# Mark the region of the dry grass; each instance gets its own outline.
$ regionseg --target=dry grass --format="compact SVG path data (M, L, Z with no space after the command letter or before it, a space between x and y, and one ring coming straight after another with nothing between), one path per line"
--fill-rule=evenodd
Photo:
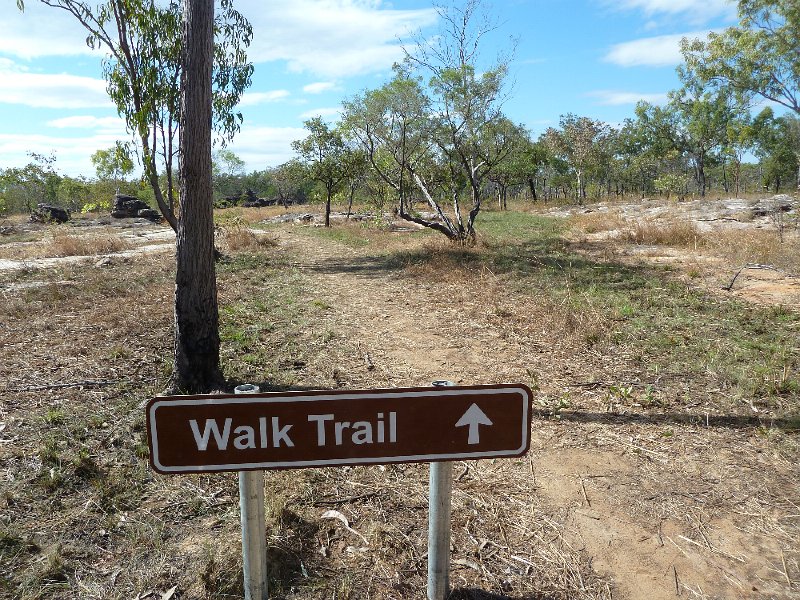
M614 232L613 239L626 243L641 245L651 245L690 248L697 248L703 246L705 242L705 235L697 228L696 224L690 221L663 221L650 220L630 221L615 211L596 211L571 216L569 220L571 226L586 234L606 232Z
M60 229L53 229L49 242L42 251L44 256L62 257L67 256L90 256L113 253L131 249L133 246L131 242L117 235L110 234L106 235L80 235Z
M278 206L260 207L234 207L223 209L215 209L214 214L215 222L220 225L237 221L251 225L254 225L269 219L287 213L283 206L279 205ZM302 211L305 207L301 205L293 208L298 211Z
M0 245L0 258L18 260L42 258L85 256L93 256L124 251L133 248L134 244L128 239L113 231L86 233L82 234L59 225L45 229L26 232L22 238L18 237Z
M687 221L678 221L662 223L651 221L639 221L623 232L622 239L638 245L656 245L698 249L705 244L705 237L693 222Z
M769 264L800 276L800 237L797 232L789 232L782 243L777 232L763 229L750 229L748 230L730 230L720 231L705 235L706 247L707 251L713 254L730 260L732 265L741 265L749 263Z
M618 210L611 210L603 211L597 210L591 212L572 215L569 219L570 226L574 227L587 234L609 231L619 231L626 230L630 225L628 221L620 214Z
M237 253L247 251L253 251L263 248L273 247L277 243L273 237L265 233L252 230L243 223L233 223L218 228L216 238L224 249L230 252Z

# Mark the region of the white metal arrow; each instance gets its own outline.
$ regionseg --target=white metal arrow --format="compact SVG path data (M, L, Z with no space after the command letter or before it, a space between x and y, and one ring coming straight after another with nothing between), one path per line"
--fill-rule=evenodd
M469 426L468 439L468 444L472 445L480 443L479 425L493 425L493 423L480 408L477 404L473 403L456 424L456 427Z

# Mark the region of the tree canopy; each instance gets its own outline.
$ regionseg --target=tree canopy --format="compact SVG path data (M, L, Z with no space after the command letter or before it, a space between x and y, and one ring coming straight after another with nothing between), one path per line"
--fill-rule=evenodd
M44 4L70 12L88 32L86 43L91 47L103 47L109 54L102 65L109 95L137 142L142 164L160 210L173 229L177 229L177 215L174 207L176 188L173 178L175 161L178 151L177 134L181 117L181 95L184 63L182 39L183 21L180 5L173 1L166 5L154 0L109 0L95 6L81 0L39 0ZM239 130L243 116L235 110L242 93L250 85L253 66L247 61L246 50L252 39L252 29L249 23L233 6L232 0L220 0L220 12L214 19L215 40L213 78L213 125L221 141L229 141ZM163 186L159 176L162 172L166 180Z
M711 32L707 41L697 40L683 40L681 48L688 69L695 72L699 78L744 92L751 92L782 105L800 114L800 6L796 0L738 0L739 25L728 28L719 33Z

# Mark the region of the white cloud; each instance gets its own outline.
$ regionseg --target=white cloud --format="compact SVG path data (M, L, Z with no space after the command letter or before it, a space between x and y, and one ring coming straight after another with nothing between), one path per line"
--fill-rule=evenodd
M0 88L0 103L17 104L40 108L82 109L87 108L108 108L113 106L106 92L106 85L103 80L66 74L46 74L30 73L11 70L0 70L0 77L2 81Z
M249 127L245 126L230 145L230 149L245 161L247 171L261 170L267 167L281 164L293 158L295 154L291 147L291 142L305 138L308 132L303 128L285 127Z
M241 0L236 7L253 23L254 39L248 51L249 58L255 63L286 61L290 71L313 73L332 78L365 74L386 69L403 56L398 39L407 37L410 32L435 24L438 17L434 8L406 10L394 9L380 0L294 0L290 2L263 2L259 0ZM10 6L4 11L0 26L0 53L28 60L41 57L88 55L100 57L103 52L91 50L85 43L87 33L72 15L63 10L33 0L26 2L24 14Z
M238 9L251 21L255 34L248 55L256 63L286 60L290 71L311 73L333 78L363 74L383 70L402 58L402 50L397 39L405 37L411 32L435 23L438 15L434 9L400 10L385 8L381 0L295 0L291 2L265 3L260 0L246 0L237 4Z
M640 101L645 101L652 104L664 104L667 100L667 95L664 93L652 93L648 94L635 92L631 92L608 90L598 90L587 93L586 96L597 98L600 105L630 105L638 103Z
M620 10L640 10L650 17L657 15L677 16L696 24L704 23L718 17L731 18L736 15L736 3L732 0L705 0L701 1L693 0L617 0L611 1L607 0L606 4Z
M304 120L316 117L321 117L325 119L332 117L338 117L342 111L342 107L324 107L322 108L317 108L306 111L300 114L299 117Z
M685 33L644 38L614 45L602 60L624 67L641 66L652 66L656 67L669 66L675 66L683 61L679 46L681 39L685 37L690 39L695 38L705 39L710 31L694 31Z
M0 165L6 167L23 166L30 162L29 151L45 154L55 153L57 170L70 176L91 175L95 172L90 160L90 156L99 149L112 147L118 139L127 139L116 132L108 131L80 137L64 137L35 134L0 134Z
M316 82L304 86L303 89L304 92L310 94L318 94L327 91L335 89L336 85L335 82Z
M118 117L98 117L87 115L80 115L61 118L46 122L47 126L60 129L66 129L70 128L77 129L90 129L106 131L119 131L127 137L125 122Z
M25 1L25 11L21 12L11 5L7 5L3 12L3 17L0 21L0 53L11 55L28 60L40 57L51 56L100 55L99 51L94 51L86 45L87 32L74 17L64 10L47 6L35 0Z
M247 92L242 95L239 105L243 107L248 106L253 106L265 103L274 102L284 99L290 96L290 92L286 90L273 90L266 92Z

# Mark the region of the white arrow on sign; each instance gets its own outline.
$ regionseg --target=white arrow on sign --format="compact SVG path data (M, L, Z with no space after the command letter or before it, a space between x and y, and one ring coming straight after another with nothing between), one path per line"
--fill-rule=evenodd
M479 425L485 425L489 426L493 425L492 421L487 417L477 404L473 403L456 424L456 427L469 426L468 439L468 444L472 445L480 443Z

